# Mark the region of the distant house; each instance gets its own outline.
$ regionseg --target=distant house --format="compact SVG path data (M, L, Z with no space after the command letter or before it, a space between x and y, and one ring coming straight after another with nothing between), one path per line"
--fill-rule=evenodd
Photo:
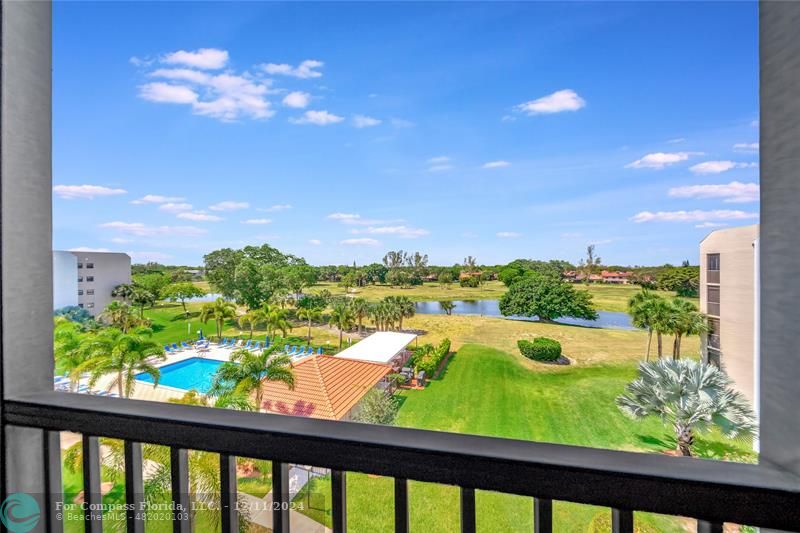
M383 381L392 371L391 366L367 361L321 355L316 355L301 360L294 364L295 384L292 390L283 382L264 381L262 385L263 394L262 411L270 413L283 414L331 420L352 420L359 409L358 404L367 392Z
M566 271L562 273L562 280L569 282L583 282L587 279L584 273L576 271ZM589 282L597 283L598 282L603 282L604 280L602 276L598 274L591 274L589 277Z
M463 280L464 279L480 277L482 272L478 271L473 271L471 272L463 271L459 273L459 280Z
M609 271L603 270L600 275L603 283L616 284L630 284L632 281L633 272L629 271L621 272L623 271Z

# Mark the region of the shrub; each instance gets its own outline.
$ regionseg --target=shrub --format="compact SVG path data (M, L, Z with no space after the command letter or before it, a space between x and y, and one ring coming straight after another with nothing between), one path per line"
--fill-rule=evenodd
M411 365L418 371L425 371L427 378L432 378L444 358L450 353L451 341L446 338L436 347L430 344L426 344L416 349L410 361Z
M561 346L559 342L548 338L540 337L530 341L522 339L518 341L518 346L523 356L536 361L551 362L557 361L561 356Z
M472 288L476 288L480 285L480 281L479 277L475 276L471 276L469 277L465 277L460 279L459 283L461 287Z

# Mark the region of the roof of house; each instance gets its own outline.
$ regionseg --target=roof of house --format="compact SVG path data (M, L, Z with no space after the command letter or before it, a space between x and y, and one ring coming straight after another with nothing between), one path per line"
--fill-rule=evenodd
M294 364L295 384L293 391L283 382L264 381L262 385L263 396L262 409L268 412L334 420L340 420L360 401L362 397L386 375L391 372L391 367L387 365L323 355L317 355L305 358Z
M381 363L387 363L406 348L417 336L416 334L395 332L376 332L339 353L336 357Z
M600 273L604 277L629 277L633 275L633 272L629 271L624 272L622 271L607 271L605 270Z

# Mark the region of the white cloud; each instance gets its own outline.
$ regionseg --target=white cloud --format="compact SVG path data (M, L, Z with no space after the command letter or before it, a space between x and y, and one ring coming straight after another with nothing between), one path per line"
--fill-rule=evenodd
M294 91L289 93L283 98L282 102L285 106L293 108L304 108L308 106L311 100L311 96L309 93L298 91Z
M107 248L103 248L81 247L76 247L74 248L70 248L69 251L74 252L89 252L104 253L108 253L112 251Z
M187 104L195 104L198 100L198 94L189 87L182 85L174 85L162 82L152 82L139 86L139 98L158 103Z
M383 122L381 120L371 117L363 115L355 115L353 118L353 125L357 128L363 128L376 126L381 124Z
M362 230L352 230L352 233L357 234L363 233L377 235L392 235L404 238L416 238L430 234L428 230L401 225L396 226L380 226L374 227L372 226Z
M430 172L442 172L446 171L451 170L455 167L454 166L449 164L442 164L440 165L434 165L430 166L427 170Z
M244 220L243 219L242 224L256 225L264 225L269 224L273 221L271 219L261 218L259 219L250 219Z
M126 189L116 188L112 188L94 185L57 185L53 187L53 192L58 196L65 199L92 199L100 197L104 197L127 194Z
M311 239L307 242L309 242L309 244L317 246L322 244L322 241L318 239Z
M570 89L564 89L542 97L518 105L514 108L529 115L548 114L570 111L576 111L584 107L587 103L576 92Z
M165 69L157 69L149 73L148 76L156 78L162 78L177 81L187 81L192 83L204 85L209 83L213 79L213 75L201 71L185 68L169 68Z
M687 139L683 138L674 138L666 141L667 144L677 144L682 143Z
M203 211L199 211L195 212L183 212L178 214L177 217L183 219L202 222L216 222L224 220L223 218L215 215L209 214Z
M370 238L354 238L352 239L347 239L340 241L340 244L347 245L377 246L380 246L380 241Z
M512 115L505 115L501 117L501 121L506 122L513 122L517 120L517 117L516 117Z
M727 160L722 160L718 161L708 161L694 165L688 169L693 173L702 175L709 174L718 174L736 168L749 168L758 167L757 163L739 163Z
M118 244L127 244L133 242L134 242L133 239L124 238L120 237L115 237L110 239L111 242Z
M733 145L733 149L737 151L754 152L758 152L760 147L758 142L754 142L752 143L737 143Z
M337 220L344 222L360 219L362 217L358 214L350 213L335 212L327 216L328 219Z
M729 225L725 223L709 222L703 222L703 223L695 225L695 228L711 228L724 227Z
M239 210L249 208L249 202L227 201L223 201L208 207L214 211L220 211Z
M745 183L735 181L725 184L709 184L685 186L672 188L669 191L669 196L679 198L696 198L700 199L709 198L720 198L727 203L738 203L755 202L759 200L759 185L756 183Z
M702 155L698 152L656 152L647 154L641 158L626 165L625 168L641 168L662 169L667 166L688 160L692 155Z
M503 160L499 160L495 161L491 161L486 163L482 166L485 169L501 168L510 166L511 164L510 162Z
M271 206L267 208L260 208L256 210L266 212L277 212L291 209L293 205L287 204L277 204Z
M375 226L392 223L402 222L402 220L388 220L370 219L364 218L359 214L353 213L335 212L328 215L327 218L331 220L335 220L347 225L354 225Z
M436 164L445 163L450 161L450 158L447 156L437 156L431 158L427 160L427 163L432 164Z
M167 54L162 58L162 62L169 64L179 64L201 69L219 69L224 67L228 61L229 55L226 50L222 50L210 48L202 48L195 51L187 51L181 50Z
M697 210L691 211L662 211L656 212L644 211L637 214L630 219L637 223L657 221L666 222L700 222L724 220L738 220L753 219L758 217L758 213L735 210L711 210L709 211Z
M137 204L159 204L171 202L180 202L186 199L183 197L168 196L148 194L141 198L133 201L130 203Z
M331 113L326 110L308 110L299 118L290 118L289 121L295 124L310 124L322 126L338 123L343 121L345 118Z
M517 232L505 231L500 232L496 233L496 236L500 238L516 238L522 236L522 234Z
M114 221L102 224L98 227L115 230L126 234L143 237L148 237L160 235L165 235L194 237L203 235L208 232L203 229L190 226L149 226L143 223L133 222Z
M164 203L159 206L159 210L171 213L179 213L183 211L188 211L192 209L192 205L188 203L181 203L167 202L169 203Z
M148 58L140 58L135 56L129 57L129 62L133 65L140 68L149 66L154 63L155 60Z
M303 79L318 78L322 76L322 73L316 70L324 66L323 62L316 60L305 60L296 67L284 63L282 64L268 63L260 66L264 71L271 75L284 75Z

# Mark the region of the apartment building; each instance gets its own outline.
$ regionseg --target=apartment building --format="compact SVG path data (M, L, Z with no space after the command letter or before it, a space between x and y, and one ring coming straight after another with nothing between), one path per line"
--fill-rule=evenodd
M54 308L58 309L67 305L76 305L85 309L92 315L98 315L113 299L111 293L117 285L131 283L131 257L124 253L96 252L76 251L72 252L54 251ZM66 293L73 290L74 300Z
M702 351L704 360L720 367L733 379L738 388L756 405L758 392L756 388L758 360L758 300L759 296L758 253L759 224L714 231L700 242L700 310L709 316L710 332L703 338Z

